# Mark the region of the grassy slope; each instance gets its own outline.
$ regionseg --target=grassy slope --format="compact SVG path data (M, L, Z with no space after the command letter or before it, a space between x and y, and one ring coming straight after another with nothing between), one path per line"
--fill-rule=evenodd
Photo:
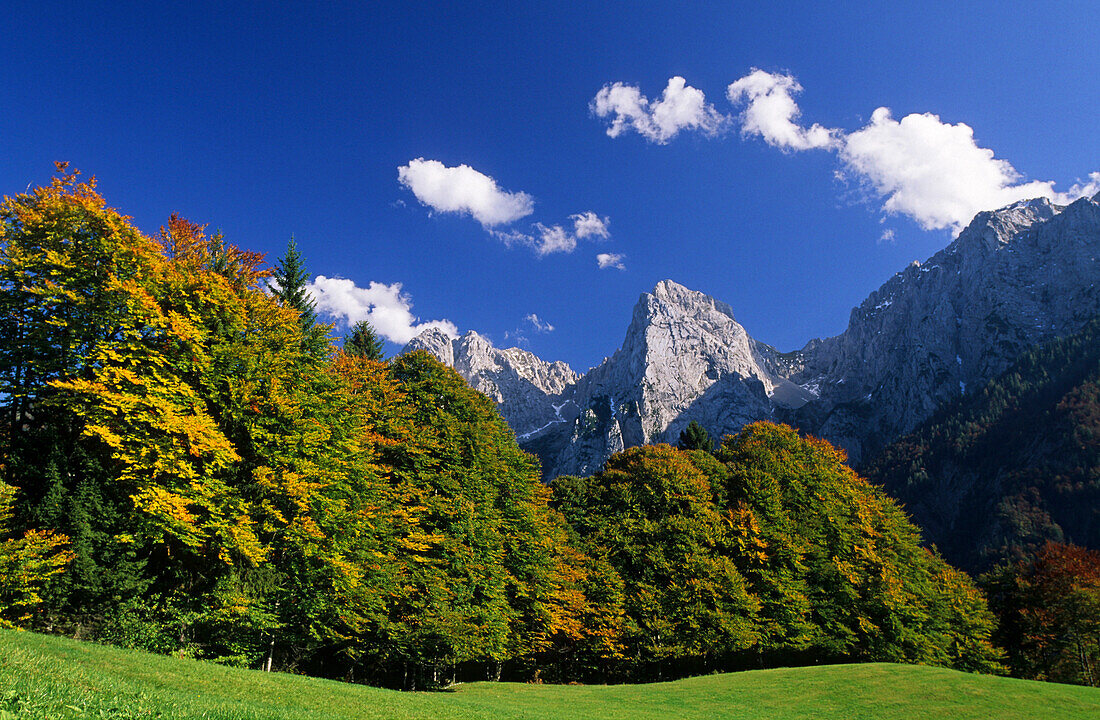
M476 718L568 718L640 720L647 718L768 718L833 718L840 720L907 718L964 719L973 718L1067 719L1100 717L1100 690L966 674L934 668L881 664L782 669L703 677L670 683L626 686L563 686L478 683L441 693L404 693L275 673L234 670L207 663L156 656L27 633L0 631L0 720L16 718L178 718L343 720L381 718L469 719Z

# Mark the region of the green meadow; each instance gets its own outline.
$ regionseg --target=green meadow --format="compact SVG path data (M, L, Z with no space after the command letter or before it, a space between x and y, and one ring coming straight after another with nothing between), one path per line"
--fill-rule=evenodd
M665 683L610 686L568 686L485 683L464 684L443 692L407 693L286 674L233 669L210 663L155 655L25 632L1 631L0 636L0 720L84 718L207 718L223 720L307 720L436 719L443 720L584 718L588 720L644 720L648 718L769 719L819 718L836 720L933 718L937 720L997 719L1060 720L1100 717L1100 689L1017 680L914 665L874 664L788 668L706 676Z

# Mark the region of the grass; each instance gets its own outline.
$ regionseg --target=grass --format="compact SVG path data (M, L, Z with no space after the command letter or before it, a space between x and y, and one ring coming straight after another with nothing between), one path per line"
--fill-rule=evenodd
M614 686L564 686L487 683L463 684L450 693L406 693L283 674L231 669L208 663L164 657L29 633L0 631L0 720L87 718L206 718L222 720L321 720L422 719L426 720L584 718L588 720L643 720L650 718L777 720L812 718L843 720L932 718L936 720L1100 718L1100 690L961 673L937 668L884 664L848 665L778 669L709 676L667 683Z

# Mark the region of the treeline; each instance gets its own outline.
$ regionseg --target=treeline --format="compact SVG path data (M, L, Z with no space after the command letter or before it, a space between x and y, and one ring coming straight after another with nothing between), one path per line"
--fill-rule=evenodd
M920 545L918 531L892 501L849 469L843 452L824 441L802 437L788 426L757 422L724 439L715 455L657 445L631 449L610 457L605 470L589 478L560 477L553 482L554 506L565 515L580 550L611 565L622 588L624 656L637 664L645 677L660 677L664 667L691 660L698 670L845 661L917 662L971 670L994 670L998 653L987 642L994 623L984 600L969 578Z
M997 669L992 617L971 580L919 545L918 533L892 501L848 470L841 452L780 425L753 424L712 453L657 446L622 452L597 476L540 483L537 461L523 452L489 400L424 352L379 362L376 338L359 337L357 353L335 350L293 292L305 275L290 254L272 293L262 258L176 216L153 238L143 235L87 185L62 170L51 185L6 199L0 209L0 400L4 416L0 498L0 619L6 624L245 666L286 670L409 688L436 686L456 677L625 681L779 663L872 660L920 662L974 670Z

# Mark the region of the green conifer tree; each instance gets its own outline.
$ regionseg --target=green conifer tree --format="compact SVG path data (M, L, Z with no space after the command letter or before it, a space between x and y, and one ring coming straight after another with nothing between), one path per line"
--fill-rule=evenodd
M271 289L279 303L298 312L302 333L303 343L302 348L314 357L327 357L331 351L328 335L332 325L320 324L316 311L316 303L308 291L309 276L302 256L297 247L295 240L291 236L285 255L280 258L272 272L273 281Z
M307 290L308 276L303 259L292 236L288 244L286 252L271 273L274 281L272 289L275 296L284 306L293 308L299 312L303 330L307 332L317 325L316 304Z
M704 450L708 452L713 452L713 443L707 431L700 425L696 421L692 420L685 430L681 431L677 445L680 450Z
M350 332L345 338L343 348L346 354L380 362L384 359L384 342L369 321L362 321L357 323L352 327Z

